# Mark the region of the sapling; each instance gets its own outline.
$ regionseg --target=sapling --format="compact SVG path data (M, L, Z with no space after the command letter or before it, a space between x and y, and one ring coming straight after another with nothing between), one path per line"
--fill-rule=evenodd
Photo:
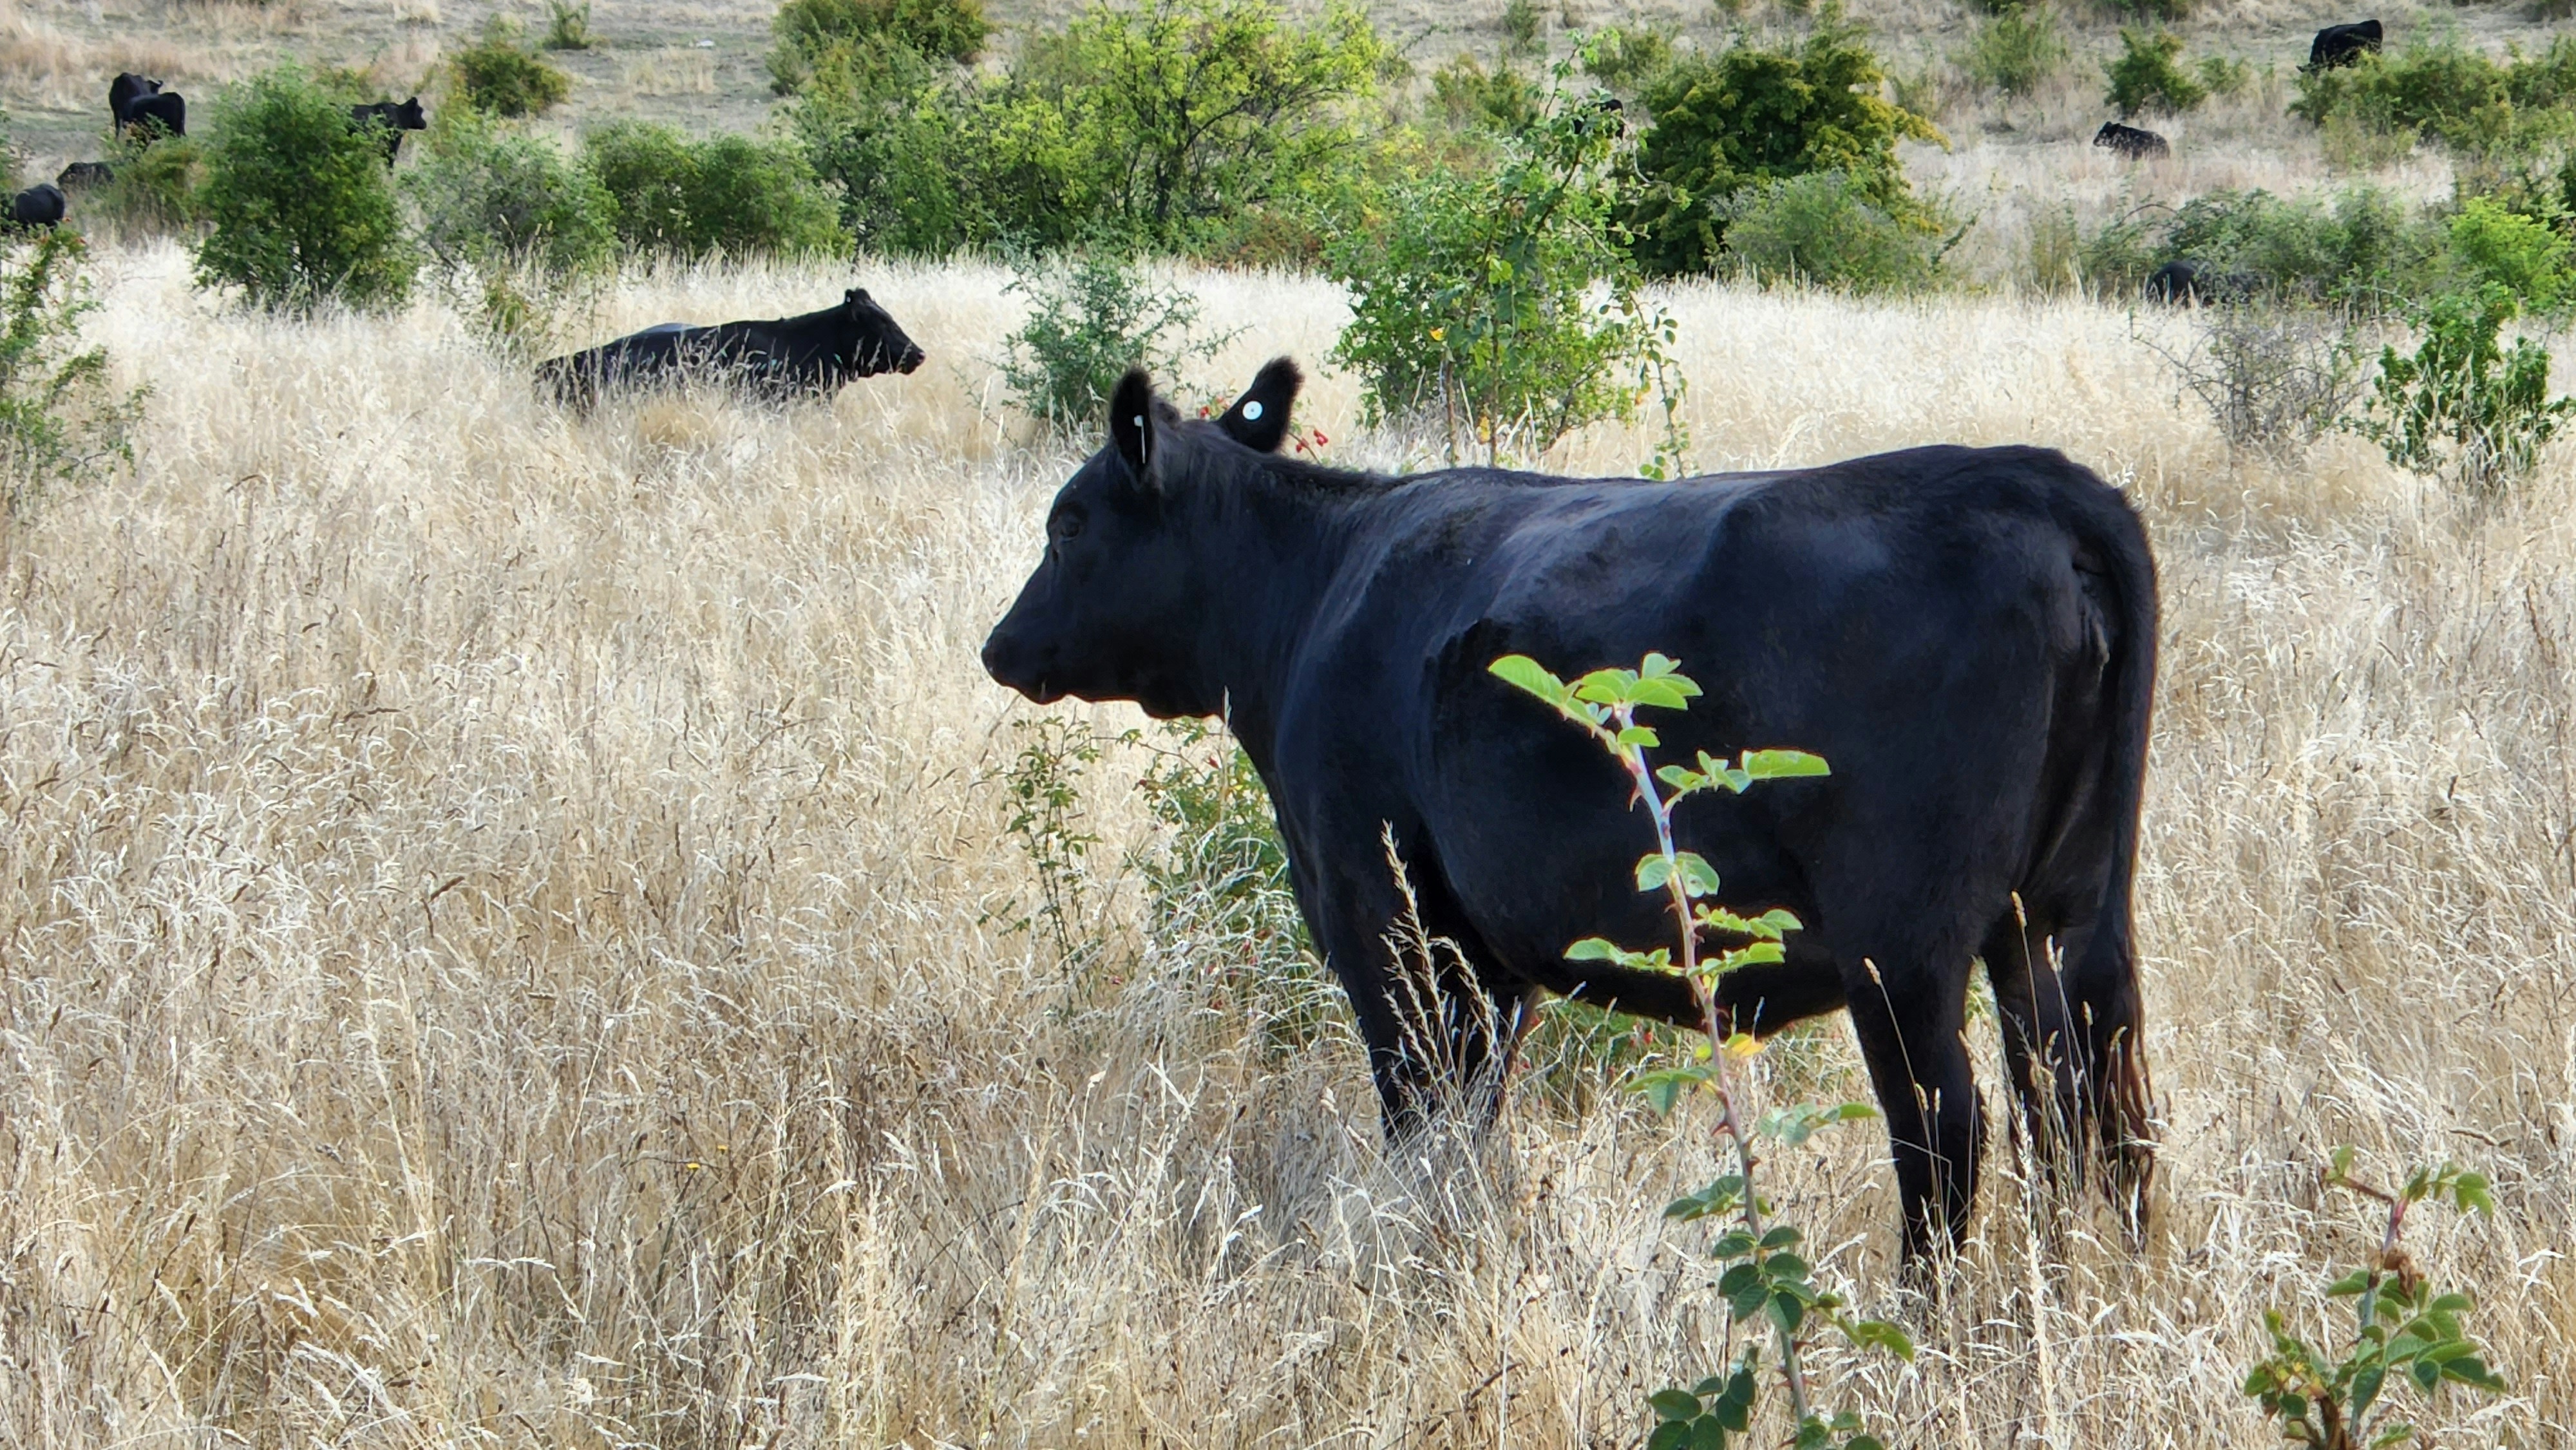
M1802 1334L1821 1321L1861 1347L1881 1347L1911 1360L1911 1340L1892 1324L1848 1317L1841 1297L1814 1284L1796 1226L1768 1221L1772 1206L1759 1195L1757 1137L1796 1146L1832 1123L1876 1116L1867 1104L1800 1104L1755 1114L1733 1064L1760 1050L1751 1035L1733 1030L1717 998L1719 978L1743 966L1784 961L1783 940L1801 925L1793 914L1776 908L1748 917L1717 903L1720 879L1706 859L1677 845L1672 817L1679 801L1713 789L1739 794L1761 781L1829 774L1821 757L1788 749L1748 749L1731 764L1701 750L1693 765L1652 765L1648 752L1662 746L1657 731L1636 719L1641 708L1685 710L1702 689L1665 656L1649 653L1637 669L1601 668L1568 684L1525 655L1505 656L1488 667L1494 675L1542 700L1596 739L1625 770L1655 829L1655 848L1638 859L1637 889L1665 894L1674 919L1676 947L1636 951L1595 936L1571 945L1567 958L1680 974L1692 991L1708 1039L1685 1065L1641 1074L1633 1085L1665 1113L1687 1092L1706 1092L1717 1104L1717 1128L1736 1170L1667 1206L1665 1217L1686 1222L1713 1219L1730 1224L1707 1251L1724 1268L1716 1285L1730 1307L1729 1342L1740 1325L1770 1324L1795 1426L1790 1444L1803 1450L1839 1445L1845 1450L1882 1450L1853 1413L1818 1408L1801 1361ZM1650 1398L1658 1421L1647 1450L1724 1450L1730 1437L1749 1434L1761 1382L1759 1330L1740 1347L1726 1372ZM1743 942L1703 953L1704 934Z

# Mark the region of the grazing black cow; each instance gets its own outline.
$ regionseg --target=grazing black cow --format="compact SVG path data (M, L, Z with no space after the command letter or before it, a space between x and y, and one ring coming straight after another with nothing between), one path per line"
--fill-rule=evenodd
M2317 32L2313 40L2309 60L2304 70L2318 71L2356 64L2362 55L2380 51L2383 40L2383 28L2380 20L2372 19L2361 22L2330 26Z
M67 190L107 185L113 180L113 170L107 163L91 161L78 161L66 165L58 175L55 184Z
M134 100L160 92L162 86L159 80L132 73L120 73L111 82L108 99L112 128L121 132L125 125L127 109Z
M2163 158L2171 153L2166 139L2155 133L2116 122L2106 122L2093 139L2093 146L2106 148L2127 159Z
M383 101L350 107L353 122L361 126L375 125L384 128L381 139L388 168L397 161L404 131L424 131L428 125L424 109L416 95L402 103Z
M60 223L65 215L66 199L62 190L50 183L42 183L15 194L10 200L8 221L20 227L51 227Z
M891 371L910 374L923 361L924 353L864 289L853 289L835 306L796 317L705 326L664 324L539 364L538 377L562 401L586 407L608 388L694 374L734 380L768 396L831 391L851 380Z
M172 137L184 137L186 133L186 109L184 97L180 92L157 89L150 93L138 96L129 101L120 113L117 129L120 133L139 129L148 141L155 128Z
M1910 1254L1960 1231L1972 1202L1984 1127L1962 1030L1972 957L1986 962L2027 1122L2080 1173L2091 1141L2112 1199L2137 1225L2153 1164L2130 903L2159 620L2154 567L2140 522L2118 492L2053 450L1923 447L1818 468L1659 481L1566 479L1472 468L1390 478L1276 457L1299 376L1282 358L1215 423L1185 421L1132 371L1114 393L1109 443L1064 484L1049 513L1044 557L982 649L989 674L1032 699L1135 700L1153 717L1224 715L1270 790L1304 918L1352 1000L1391 1136L1403 1140L1454 1086L1491 1101L1537 993L1556 992L1673 1024L1701 1025L1677 976L1566 960L1567 945L1596 933L1639 948L1671 939L1663 899L1629 889L1654 832L1599 746L1487 671L1497 657L1520 652L1565 675L1667 652L1708 690L1687 714L1655 714L1667 758L1785 745L1821 753L1832 775L1684 802L1678 834L1723 876L1726 902L1795 912L1787 962L1730 973L1718 989L1728 1029L1763 1033L1848 1005L1891 1132ZM1407 863L1423 928L1458 947L1433 1010L1394 965L1385 937L1400 906L1380 831Z
M2258 274L2237 270L2220 272L2197 260L2177 259L2160 266L2145 282L2143 292L2149 300L2170 304L2215 304L2248 301L2263 290L2265 280Z

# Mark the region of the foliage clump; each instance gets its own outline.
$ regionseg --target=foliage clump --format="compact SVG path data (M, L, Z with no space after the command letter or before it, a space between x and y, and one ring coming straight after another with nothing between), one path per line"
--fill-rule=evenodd
M979 0L786 0L773 20L774 48L769 59L773 88L781 95L797 92L835 51L855 46L897 45L921 57L963 64L976 60L994 29Z
M452 266L533 266L548 273L567 274L597 270L614 262L617 243L614 202L589 169L543 138L499 129L468 110L444 112L421 148L422 161L405 172L402 184L418 215L420 239L433 256Z
M729 255L834 253L847 246L832 199L814 177L804 156L792 147L734 134L692 140L669 126L625 121L585 135L584 164L611 201L611 224L620 243L628 249L693 258L720 252Z
M2411 356L2391 345L2383 349L2375 390L2357 430L2381 445L2391 464L2425 475L2448 475L2475 498L2496 498L2527 472L2576 404L2576 398L2549 398L2550 354L2540 341L2525 336L2505 347L2502 328L2520 312L2514 292L2500 283L2488 282L2474 288L2440 294L2414 311L2420 341Z
M1956 58L1961 71L1979 85L2008 97L2027 96L2066 64L2068 49L2054 10L2047 5L2012 4L1975 26L1968 48Z
M118 393L108 375L105 349L81 344L79 320L96 306L82 269L88 252L82 238L67 229L0 239L0 513L13 520L32 513L50 492L78 484L120 462L131 462L130 430L139 413L140 393Z
M541 58L524 43L522 26L496 14L476 42L455 53L450 62L461 98L477 109L503 117L522 117L542 114L564 100L569 93L570 77Z
M1732 268L1763 282L1794 282L1862 293L1903 291L1925 285L1933 278L1938 256L1934 238L1875 206L1864 189L1842 172L1826 171L1766 182L1737 192L1724 206L1726 257Z
M2208 90L2178 63L2183 42L2171 32L2161 29L2150 32L2130 27L2121 28L2122 55L2104 65L2108 86L2103 100L2125 119L2143 112L2177 114L2193 110L2207 98Z
M2559 36L2540 54L2528 56L2515 47L2500 62L2448 35L2412 43L2400 52L2368 52L2347 66L2300 73L2289 112L2324 128L2342 124L2373 134L2421 135L2473 156L2525 156L2542 152L2576 133L2576 37Z
M380 145L369 131L352 125L345 106L298 68L286 65L253 78L217 105L200 196L211 229L196 250L196 272L201 285L238 287L255 306L303 310L328 300L365 308L388 308L405 300L417 271L418 256L406 235Z
M1840 172L1876 212L1929 231L1930 213L1913 195L1895 152L1899 139L1940 140L1930 122L1881 98L1881 63L1856 35L1827 17L1796 50L1775 50L1743 42L1715 56L1687 58L1676 63L1642 93L1649 125L1635 147L1622 215L1639 265L1651 276L1711 271L1724 254L1726 200L1745 188L1815 172Z
M1007 288L1025 295L1031 305L1027 320L1011 336L1001 375L1023 410L1046 424L1068 431L1092 426L1100 418L1122 373L1141 364L1160 377L1179 376L1187 360L1207 355L1214 343L1189 337L1199 317L1196 301L1188 291L1154 282L1139 261L1096 248L1059 262L1031 261Z

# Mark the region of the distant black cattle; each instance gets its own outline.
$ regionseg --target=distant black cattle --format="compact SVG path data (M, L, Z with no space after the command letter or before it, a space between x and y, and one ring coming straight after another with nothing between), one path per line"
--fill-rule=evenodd
M2254 273L2242 271L2220 272L2197 260L2177 259L2160 266L2146 281L2143 291L2149 300L2171 304L2213 304L2246 301L2264 290L2263 278Z
M375 125L382 128L382 139L387 165L392 166L398 158L403 132L425 130L428 125L424 109L416 95L401 103L383 101L350 107L353 122L361 126Z
M56 179L56 184L67 190L107 185L113 180L113 170L106 162L80 161L66 165Z
M131 73L120 73L111 82L108 99L112 128L121 131L126 123L126 110L134 100L157 93L163 88L159 80Z
M41 183L15 194L10 200L8 218L11 223L24 227L51 227L61 222L65 214L66 199L62 190L50 183Z
M116 130L121 133L141 128L148 138L153 126L173 137L183 137L186 133L186 109L184 97L179 92L160 89L157 82L146 82L155 88L128 99L116 113ZM120 75L119 81L129 79Z
M664 324L539 364L537 378L562 401L585 406L611 388L691 375L735 382L769 396L830 391L851 380L891 371L910 374L925 354L863 289L850 289L840 304L801 316L703 326Z
M2354 64L2364 53L2375 53L2382 48L2383 28L2380 20L2372 19L2361 22L2331 26L2321 30L2314 37L2306 69L2312 71L2331 69Z
M1847 1006L1889 1127L1911 1258L1962 1231L1974 1194L1984 1123L1963 1028L1973 957L1985 962L2025 1123L2071 1167L2090 1160L2134 1226L2153 1165L2130 904L2157 647L2157 582L2141 521L2117 491L2055 451L1924 447L1816 468L1662 481L1565 479L1475 467L1387 478L1277 457L1299 376L1282 358L1219 420L1187 422L1133 371L1114 390L1108 444L1069 478L1048 513L1044 556L981 653L990 675L1033 700L1131 700L1156 718L1223 715L1269 789L1304 919L1352 1002L1391 1136L1402 1141L1453 1092L1488 1113L1542 991L1675 1024L1704 1025L1679 975L1566 957L1569 945L1595 935L1641 949L1671 936L1664 899L1627 888L1654 835L1617 763L1540 703L1490 676L1495 659L1522 653L1565 675L1667 653L1708 689L1687 713L1655 712L1664 757L1789 745L1823 755L1831 774L1683 804L1677 842L1716 869L1730 905L1795 913L1785 960L1720 978L1718 1030L1764 1033ZM1389 850L1406 864L1419 931L1443 944L1435 961L1398 965L1388 943L1407 902L1389 873Z
M2110 149L2116 154L2132 160L2168 156L2171 150L2166 139L2155 133L2116 122L2106 122L2093 139L2093 146Z

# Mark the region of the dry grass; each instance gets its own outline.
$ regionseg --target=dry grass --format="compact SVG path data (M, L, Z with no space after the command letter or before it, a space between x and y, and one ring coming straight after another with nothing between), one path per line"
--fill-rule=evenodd
M567 421L441 310L294 325L213 311L167 246L115 254L99 336L155 388L136 478L59 501L0 562L0 1439L38 1445L1524 1444L1634 1444L1643 1393L1711 1366L1712 1300L1661 1203L1715 1170L1702 1123L1659 1124L1613 1094L1518 1096L1483 1174L1386 1164L1349 1034L1280 1058L1218 993L1204 942L1141 938L1118 856L1149 834L1124 754L1091 776L1104 962L1073 979L987 911L1032 887L993 781L1033 711L982 679L973 650L1021 578L1067 449L1022 439L988 364L1015 306L990 270L872 266L864 279L933 354L923 371L783 411L683 396ZM1778 1197L1867 1304L1916 1318L1921 1361L1830 1369L1845 1395L1917 1445L2246 1446L2266 1437L2234 1392L2268 1304L2315 1323L2328 1264L2363 1247L2358 1213L2313 1188L2319 1155L2349 1141L2377 1168L2452 1155L2497 1177L2493 1222L2424 1217L2414 1243L2439 1276L2471 1286L2518 1395L2437 1443L2550 1445L2575 1432L2576 1182L2576 819L2576 469L2558 452L2522 504L2474 516L2344 440L2295 467L2237 470L2110 311L1954 298L1884 306L1700 288L1675 294L1704 463L1767 465L1935 439L2053 442L2127 484L2163 556L2168 636L2141 900L2154 1063L2169 1122L2160 1237L2136 1258L2076 1222L2048 1248L2005 1172L1942 1311L1888 1301L1893 1191L1874 1129L1783 1156ZM1330 289L1298 278L1196 276L1212 324L1248 328L1197 384L1212 393L1276 349L1319 361L1338 317ZM743 270L629 276L594 325L786 312L847 285L839 273ZM1762 1063L1806 1092L1860 1091L1840 1025ZM1359 431L1350 381L1326 375L1306 411L1347 459L1397 460L1406 445ZM1646 440L1596 434L1554 461L1616 469Z

